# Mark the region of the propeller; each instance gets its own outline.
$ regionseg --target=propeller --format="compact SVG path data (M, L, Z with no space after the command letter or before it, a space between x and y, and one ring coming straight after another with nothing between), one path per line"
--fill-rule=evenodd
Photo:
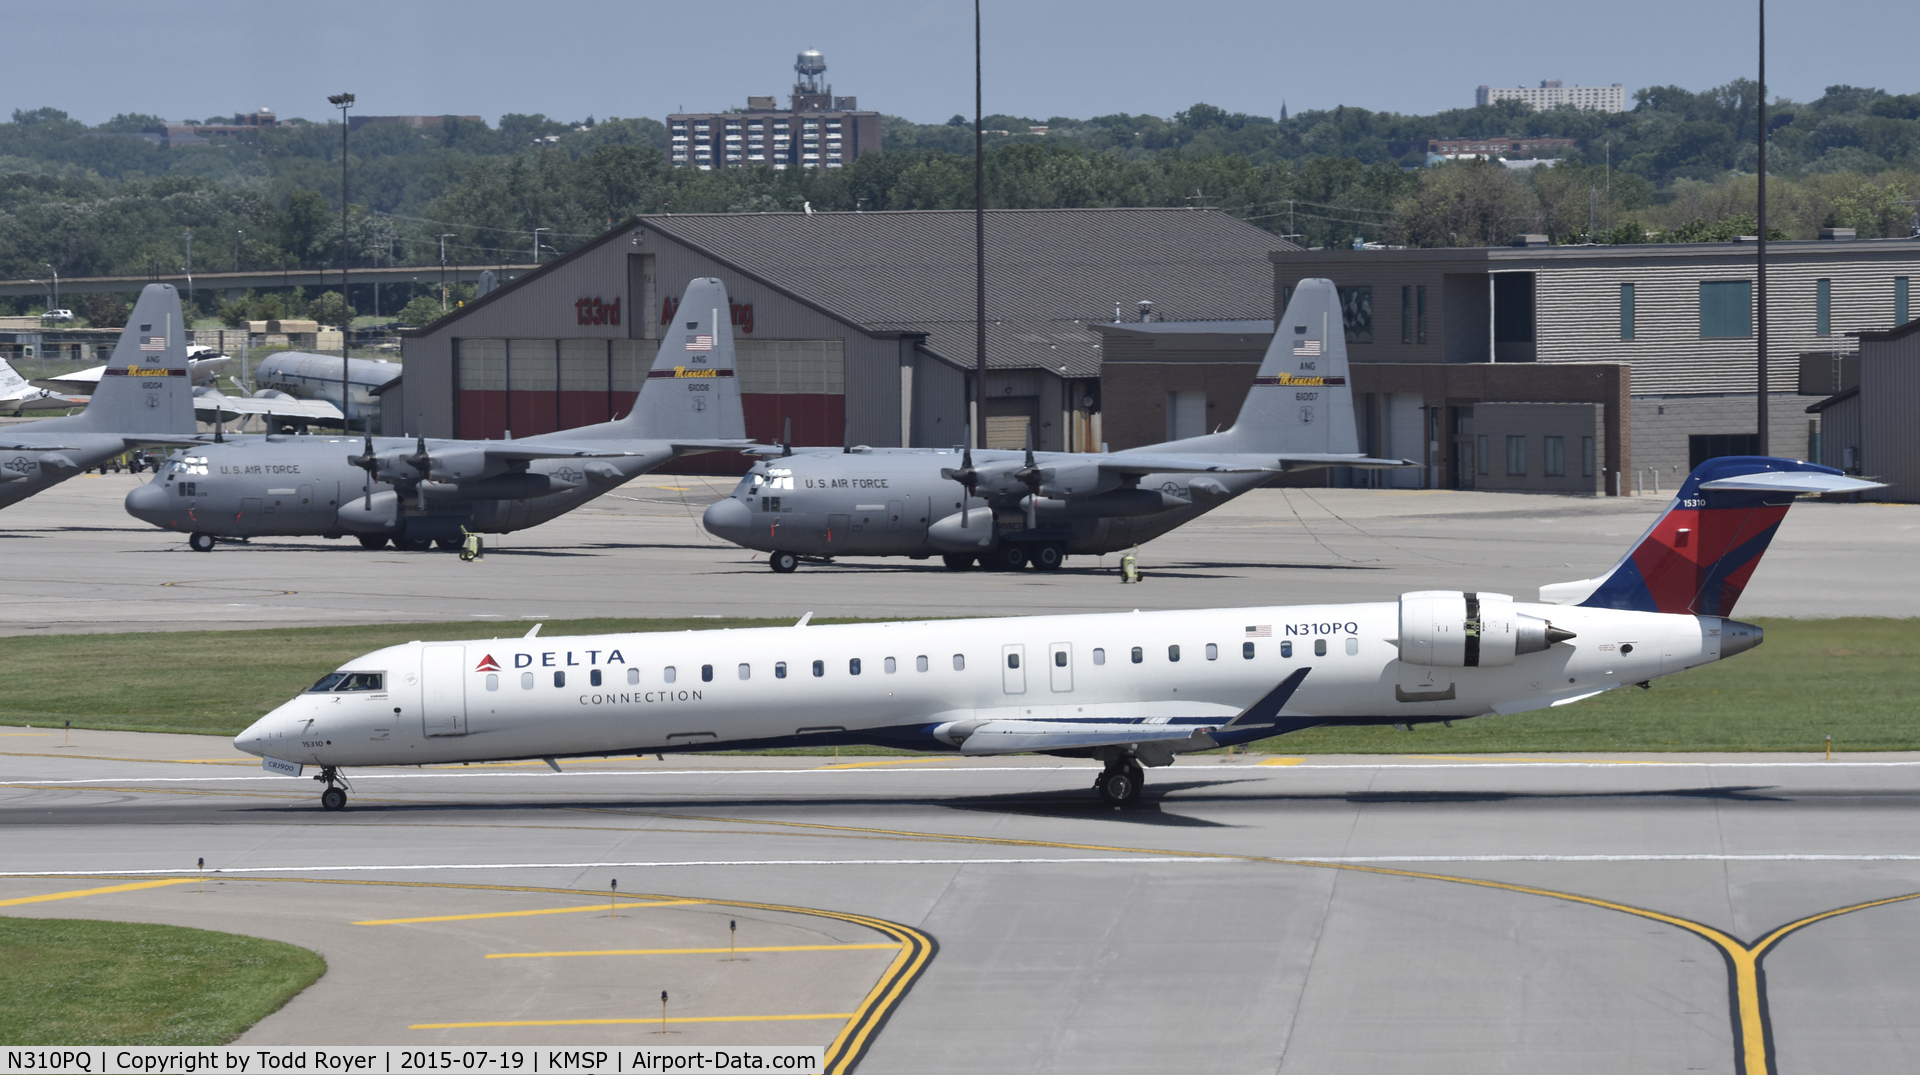
M963 446L962 466L958 468L943 468L940 473L943 478L960 482L966 493L961 510L962 515L961 528L967 528L970 500L976 496L976 490L979 478L979 472L973 465L970 446Z
M370 430L366 433L362 455L349 455L347 462L364 470L366 474L364 508L370 512L371 506L371 486L376 475L378 461L374 451L373 439Z
M1032 427L1029 422L1026 431L1025 460L1023 466L1012 476L1027 486L1029 493L1026 503L1026 525L1029 530L1037 527L1037 501L1040 495L1043 481L1051 475L1051 471L1039 468L1036 464L1032 441Z
M418 436L417 441L417 449L414 455L407 457L405 461L421 475L421 480L416 483L416 502L417 510L424 511L426 507L424 484L425 479L430 478L432 461L426 447L424 436Z

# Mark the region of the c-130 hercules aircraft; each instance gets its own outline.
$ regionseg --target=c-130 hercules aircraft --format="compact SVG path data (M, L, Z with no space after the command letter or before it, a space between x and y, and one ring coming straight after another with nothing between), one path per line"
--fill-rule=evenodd
M1171 765L1176 756L1324 725L1410 725L1560 706L1735 655L1761 643L1761 628L1728 618L1795 495L1880 487L1824 466L1768 457L1727 457L1704 462L1633 548L1603 577L1541 587L1539 604L1489 592L1417 591L1392 602L883 623L732 630L407 643L357 657L251 725L233 743L288 776L319 765L326 810L344 807L339 767L490 761L568 757L867 743L972 756L1037 752L1103 762L1094 786L1107 801L1122 806L1140 795L1144 767Z
M1067 555L1109 553L1155 538L1286 472L1332 466L1376 469L1418 465L1412 460L1370 458L1359 450L1338 294L1331 280L1311 279L1299 283L1233 426L1225 431L1111 454L955 449L866 449L788 454L758 463L727 499L708 507L703 520L707 530L739 545L768 552L774 572L792 572L802 559L821 563L842 556L941 556L951 570L981 565L1005 570L1058 568Z
M175 287L149 283L141 293L95 391L80 414L0 428L0 507L16 503L131 449L143 446L197 444L185 323Z
M466 532L505 533L538 525L588 502L681 454L747 448L737 377L726 290L718 278L693 280L629 415L619 420L508 441L447 440L421 438L237 437L184 455L125 499L128 513L164 529L189 533L192 549L210 552L218 539L273 535L338 537L351 532L366 548L382 548L390 538L401 549L457 548Z

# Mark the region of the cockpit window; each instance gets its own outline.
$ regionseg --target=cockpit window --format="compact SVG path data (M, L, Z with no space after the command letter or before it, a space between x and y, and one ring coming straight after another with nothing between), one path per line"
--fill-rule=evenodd
M366 691L371 692L384 690L384 672L333 672L324 677L309 689L309 693L352 692Z

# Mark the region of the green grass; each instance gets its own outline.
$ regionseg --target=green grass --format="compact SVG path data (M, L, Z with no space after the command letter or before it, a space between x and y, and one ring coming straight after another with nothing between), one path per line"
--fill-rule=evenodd
M1418 726L1412 734L1385 728L1323 728L1264 741L1254 749L1282 753L1617 751L1817 751L1830 734L1838 751L1920 750L1920 618L1757 619L1768 635L1761 648L1723 662L1655 681L1650 691L1624 688L1576 705L1524 714ZM55 725L71 718L75 727L231 735L341 663L373 649L406 641L468 638L495 632L502 638L518 638L530 624L454 623L151 634L55 636L3 640L10 689L0 696L0 723ZM548 635L786 625L790 619L555 620L542 629Z
M198 1046L226 1044L318 979L326 970L325 960L313 952L282 942L175 926L63 919L0 918L0 1040L12 1045L103 1046L107 1045Z

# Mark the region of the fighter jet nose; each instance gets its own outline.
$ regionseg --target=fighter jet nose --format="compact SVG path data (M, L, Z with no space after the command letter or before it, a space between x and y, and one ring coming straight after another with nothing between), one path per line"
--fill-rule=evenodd
M164 525L163 520L169 504L170 487L158 480L138 487L129 492L125 500L125 508L132 516L156 525Z
M1725 618L1722 622L1721 655L1723 659L1749 650L1762 643L1764 636L1764 630L1758 626Z
M703 524L707 530L717 536L731 540L736 540L745 535L751 524L751 510L745 503L729 497L710 506L703 515Z

